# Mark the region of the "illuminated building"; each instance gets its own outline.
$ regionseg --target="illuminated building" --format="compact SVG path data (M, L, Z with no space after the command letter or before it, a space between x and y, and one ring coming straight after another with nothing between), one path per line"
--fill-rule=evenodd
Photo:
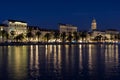
M105 33L106 35L105 31L97 30L95 30L91 32L91 40L93 40L98 37L102 37L101 38L100 40L104 40L105 38Z
M5 26L4 24L0 24L0 30L2 31Z
M69 35L70 36L69 34L71 33L72 34L71 37L72 35L72 40L75 40L73 39L74 35L73 32L77 32L79 30L77 30L78 28L76 26L68 24L59 24L59 30L55 30L42 28L38 26L28 26L28 24L27 23L23 21L13 20L6 20L2 23L4 24L0 24L0 29L1 31L4 30L8 33L8 37L7 39L7 35L0 35L0 41L13 41L11 40L15 41L15 38L17 42L16 36L17 38L19 35L20 34L24 33L23 34L24 40L22 41L28 41L26 40L35 41L45 42L46 40L45 34L46 35L48 32L50 36L50 38L48 42L53 42L57 41L61 42L61 34L62 33L64 32L66 33L65 36L66 42ZM97 28L97 24L95 19L93 19L91 25L91 29L90 31L85 33L86 37L85 39L79 38L78 42L79 40L80 42L83 41L90 42L97 41L101 41L105 42L104 41L108 42L110 41L115 42L113 41L118 41L119 35L119 31L111 29L104 31L98 30ZM30 40L28 37L24 37L27 35L28 31L32 31L30 32L34 35L33 36ZM60 34L57 35L58 38L56 40L54 33L56 32L60 33ZM81 33L80 35L79 32L77 36L81 37ZM38 35L35 34L38 33ZM39 34L39 38L38 36ZM15 33L12 33L13 32Z
M109 29L107 30L106 31L106 36L108 40L113 40L113 41L117 39L118 39L119 31L118 31L114 29Z
M13 31L15 32L15 35L22 34L20 33L25 33L27 29L27 23L23 21L13 20L6 20L2 23L8 26L3 29L6 30L10 35L11 31Z
M69 24L59 24L59 29L60 33L64 32L68 33L69 32L77 32L77 27Z
M60 32L58 30L50 29L40 28L42 27L36 26L28 26L27 29L31 29L32 34L35 35L39 30L40 34L39 41L44 41L44 37L47 33L51 34L55 32ZM38 41L37 38L37 36L35 40L34 38L34 41ZM52 34L51 37L52 38L53 38Z

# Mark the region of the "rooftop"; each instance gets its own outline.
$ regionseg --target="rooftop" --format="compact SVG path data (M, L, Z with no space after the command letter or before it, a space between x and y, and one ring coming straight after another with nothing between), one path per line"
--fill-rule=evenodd
M94 19L93 18L92 23L96 23L96 20Z
M72 27L76 27L76 26L69 24L58 23L60 24L58 25L68 26Z
M18 22L27 23L27 22L19 20L16 20L8 19L8 21L13 22Z
M26 27L31 28L35 30L46 31L60 31L55 29L50 29L42 28L38 26L28 26Z
M117 31L119 30L113 29L108 29L105 31Z

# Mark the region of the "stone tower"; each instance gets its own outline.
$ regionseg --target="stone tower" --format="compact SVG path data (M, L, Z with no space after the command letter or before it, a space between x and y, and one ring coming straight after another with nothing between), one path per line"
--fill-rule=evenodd
M97 24L95 19L93 19L91 25L91 30L96 30L97 28Z

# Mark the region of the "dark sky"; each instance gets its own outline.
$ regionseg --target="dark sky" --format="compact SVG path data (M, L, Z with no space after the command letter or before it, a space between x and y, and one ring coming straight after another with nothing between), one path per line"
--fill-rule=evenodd
M28 22L29 25L35 25L47 28L51 28L56 29L58 28L58 23L72 24L77 26L80 28L78 29L85 30L83 29L89 30L91 25L91 22L94 16L95 20L96 19L98 26L99 29L105 29L112 28L120 30L119 28L120 26L120 4L119 6L120 1L118 0L110 0L112 1L106 0L1 0L0 3L0 10L1 8L0 15L0 19L1 23L3 20L9 19L22 20Z

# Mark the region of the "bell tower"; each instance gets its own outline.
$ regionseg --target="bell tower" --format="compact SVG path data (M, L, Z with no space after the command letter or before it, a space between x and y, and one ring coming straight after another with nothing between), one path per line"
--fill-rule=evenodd
M96 30L97 28L97 24L95 19L93 19L91 25L91 30Z

